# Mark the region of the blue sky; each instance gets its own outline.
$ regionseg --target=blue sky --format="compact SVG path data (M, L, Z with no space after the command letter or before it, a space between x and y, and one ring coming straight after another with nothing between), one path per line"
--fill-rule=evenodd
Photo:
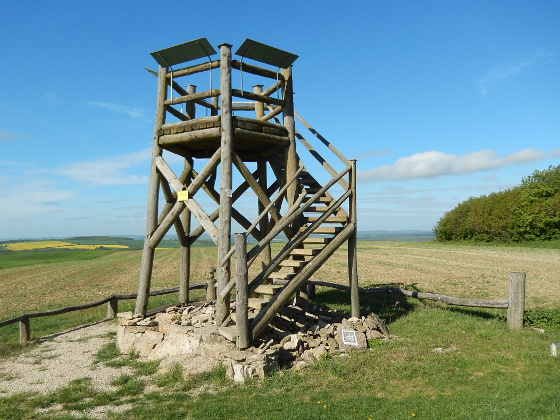
M155 79L142 68L157 68L150 52L205 36L213 46L226 42L237 48L247 37L300 55L294 66L295 110L348 157L358 159L358 213L360 230L431 229L442 215L467 198L507 189L535 170L560 164L560 3L556 1L287 1L280 3L256 1L231 2L219 1L19 1L0 4L0 35L3 64L0 68L0 239L102 235L142 235L145 230L146 197L155 104Z

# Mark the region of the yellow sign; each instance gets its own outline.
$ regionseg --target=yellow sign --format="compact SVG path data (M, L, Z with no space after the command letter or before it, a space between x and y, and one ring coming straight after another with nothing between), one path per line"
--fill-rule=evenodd
M177 195L177 200L180 201L187 201L189 197L188 196L188 191L184 190L185 191L179 191Z

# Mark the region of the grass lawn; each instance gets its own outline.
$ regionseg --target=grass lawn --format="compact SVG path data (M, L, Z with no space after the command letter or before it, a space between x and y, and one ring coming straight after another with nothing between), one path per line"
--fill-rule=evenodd
M441 419L560 419L560 358L550 356L549 344L560 341L558 322L546 321L544 334L527 328L521 331L510 331L504 321L505 311L458 308L410 299L396 304L390 295L366 295L361 300L362 313L376 312L385 321L394 340L373 342L368 350L327 357L302 371L279 371L267 378L240 385L226 380L223 369L186 380L175 370L165 374L154 373L154 365L144 365L133 357L121 356L110 347L99 353L99 363L117 363L134 368L134 374L124 374L114 382L115 390L102 392L92 388L87 377L47 394L22 394L10 397L0 397L0 419L94 419L92 408L114 411L105 417L112 419ZM464 297L505 298L507 273L525 268L528 280L528 307L532 309L545 308L558 311L557 291L552 288L558 272L557 250L535 250L425 244L367 243L361 247L360 272L363 285L373 285L392 282L414 283L419 290ZM347 294L324 288L317 288L317 301L348 311ZM322 267L318 275L333 281L344 281L343 251ZM116 252L97 260L104 268L138 263L121 259ZM167 268L177 255L171 251L159 251L160 266ZM175 275L156 278L156 284L165 287L173 285ZM103 289L106 270L94 270L98 288ZM204 248L200 255L202 270L211 258ZM131 273L123 268L115 273ZM64 280L72 285L70 274ZM65 302L72 301L71 296L65 296ZM84 283L78 274L75 281ZM0 277L7 285L9 279Z

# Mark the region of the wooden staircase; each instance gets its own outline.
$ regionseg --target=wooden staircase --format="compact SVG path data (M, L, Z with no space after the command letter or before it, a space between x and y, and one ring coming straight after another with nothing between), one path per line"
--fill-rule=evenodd
M292 225L296 227L294 235L271 262L253 281L249 283L247 304L248 310L247 318L253 339L261 333L279 310L293 299L294 294L304 287L311 276L354 231L354 226L347 211L341 205L341 199L337 200L307 171L302 170L297 178L301 189L299 209L300 215ZM235 305L229 317L219 330L221 334L232 341L236 341L238 331L236 326L237 314Z

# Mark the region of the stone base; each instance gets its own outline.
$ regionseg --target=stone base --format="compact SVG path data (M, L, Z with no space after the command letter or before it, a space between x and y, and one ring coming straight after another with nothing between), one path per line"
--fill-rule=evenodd
M204 304L170 308L150 318L134 318L131 312L118 314L119 324L117 336L117 345L122 354L135 352L141 357L151 360L161 360L160 369L167 370L178 364L182 367L185 377L209 371L221 364L225 366L229 378L242 383L246 378L261 378L279 366L300 368L331 353L367 349L367 340L389 338L388 330L375 314L360 318L348 318L343 314L325 307L311 305L308 312L296 306L285 306L271 323L269 328L248 349L242 350L236 348L235 344L221 335L214 323L215 306L212 302Z

